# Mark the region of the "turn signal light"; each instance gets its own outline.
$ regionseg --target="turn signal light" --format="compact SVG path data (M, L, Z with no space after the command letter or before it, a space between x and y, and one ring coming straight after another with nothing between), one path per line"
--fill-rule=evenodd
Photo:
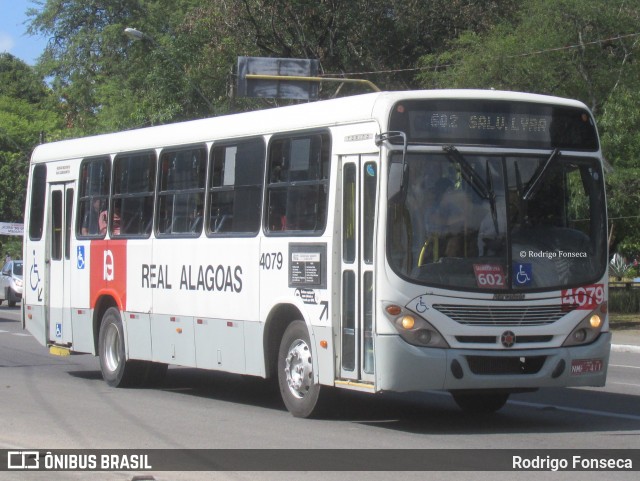
M387 313L393 316L397 316L398 315L402 312L402 308L400 306L394 305L388 305L385 309Z
M593 315L592 315L590 319L590 323L591 327L595 328L599 328L601 326L602 322L602 320L599 315L595 314Z

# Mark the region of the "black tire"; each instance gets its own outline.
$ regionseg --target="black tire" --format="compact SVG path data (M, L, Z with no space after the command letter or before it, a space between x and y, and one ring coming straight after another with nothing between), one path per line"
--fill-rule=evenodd
M306 325L303 321L294 321L287 327L281 340L278 358L278 380L281 396L287 409L293 416L304 418L316 416L320 413L320 396L322 387L314 381L313 364L311 346Z
M107 310L103 316L100 328L99 337L99 356L101 369L103 378L109 386L116 387L128 387L137 386L143 383L145 376L145 366L143 362L139 361L127 360L125 352L125 341L123 327L119 311L116 307L112 307Z
M486 391L470 392L466 391L464 392L451 392L453 398L456 403L463 411L475 414L486 414L495 412L502 408L506 403L510 394L509 392L493 391Z
M16 306L18 297L17 296L11 288L10 287L7 291L7 298L8 306L10 307L14 307Z

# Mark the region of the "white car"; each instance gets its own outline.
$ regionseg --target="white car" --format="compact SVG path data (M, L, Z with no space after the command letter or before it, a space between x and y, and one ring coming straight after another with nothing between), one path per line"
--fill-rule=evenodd
M5 300L7 300L9 306L13 307L21 300L23 291L23 262L20 260L13 260L8 262L4 265L0 274L0 304Z

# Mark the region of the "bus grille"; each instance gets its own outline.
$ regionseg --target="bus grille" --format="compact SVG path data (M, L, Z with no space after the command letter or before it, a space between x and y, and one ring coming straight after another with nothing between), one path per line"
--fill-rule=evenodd
M503 306L467 306L440 304L434 304L433 308L461 324L469 325L490 326L533 326L550 324L558 320L568 313L572 309L565 306L556 305L550 306L515 306L511 307Z

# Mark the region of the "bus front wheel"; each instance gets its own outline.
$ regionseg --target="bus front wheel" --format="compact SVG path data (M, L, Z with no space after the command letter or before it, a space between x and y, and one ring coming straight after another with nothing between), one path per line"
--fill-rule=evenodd
M102 375L107 384L113 387L125 387L139 384L142 369L141 362L126 360L124 331L120 314L117 308L111 307L105 313L102 320L99 333L99 356Z
M311 345L306 325L303 321L294 321L286 329L281 341L278 358L278 379L281 396L289 412L295 416L305 418L318 414L319 402L321 387L314 379Z
M479 391L475 392L471 391L457 392L451 392L455 403L464 411L477 414L492 413L502 408L506 403L510 394L509 392L493 391Z

